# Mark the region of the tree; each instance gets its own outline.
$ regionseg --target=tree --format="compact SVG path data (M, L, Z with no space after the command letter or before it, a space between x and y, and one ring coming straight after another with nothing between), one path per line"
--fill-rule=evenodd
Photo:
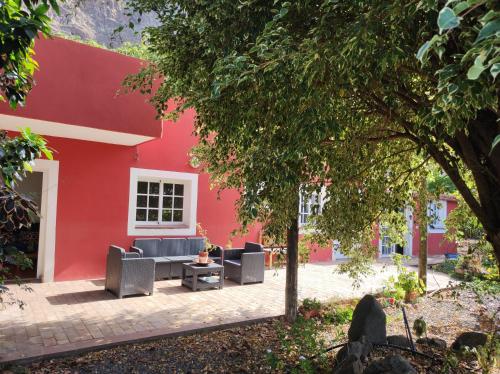
M19 104L23 104L33 85L33 75L37 65L33 58L34 52L33 48L35 39L39 32L46 37L50 34L50 18L46 15L51 7L58 13L59 9L56 0L1 0L0 5L0 101L7 99L11 107L16 108Z
M163 77L153 101L162 116L173 99L178 106L167 111L171 119L190 106L198 111L195 126L201 145L198 155L221 188L236 188L242 193L237 207L243 227L257 219L263 223L268 236L279 237L294 231L297 217L297 194L300 188L305 195L326 189L326 201L321 214L315 218L317 241L339 239L343 251L355 256L354 266L362 272L374 249L368 244L373 224L401 208L411 198L409 186L415 185L416 173L431 157L441 166L484 224L493 243L500 230L498 189L498 150L489 151L498 125L498 92L493 76L485 74L473 82L462 82L461 101L444 107L445 95L438 84L444 68L461 56L464 47L474 41L480 25L477 16L464 27L454 51L439 52L440 58L431 56L423 67L415 56L419 48L435 30L438 17L438 4L434 2L397 2L377 0L362 2L313 1L299 2L250 0L236 3L224 0L209 2L129 0L128 4L135 12L156 12L161 25L144 30L150 49L158 58L157 63L125 83L131 89L152 90L153 77ZM463 181L463 174L474 162L482 164L475 182L486 186L478 189L478 202ZM473 12L485 13L498 5L490 1L477 6ZM500 241L494 250L500 254Z

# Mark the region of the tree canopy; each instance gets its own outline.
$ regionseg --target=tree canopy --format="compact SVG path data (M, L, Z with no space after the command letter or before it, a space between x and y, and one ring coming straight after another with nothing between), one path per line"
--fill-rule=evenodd
M498 34L499 4L495 1L448 2L460 23L452 17L443 25L443 3L436 1L395 2L380 0L353 2L325 0L288 2L250 0L236 3L223 0L208 2L131 0L128 5L138 12L156 12L161 25L145 29L151 50L159 57L156 66L128 81L130 88L150 86L154 75L164 78L153 101L162 115L169 99L176 99L179 105L171 116L191 106L197 110L196 132L201 138L201 154L215 180L223 187L235 187L240 190L239 213L243 224L258 219L268 224L267 228L278 237L296 213L293 197L300 186L309 191L325 188L327 201L316 223L318 237L339 239L348 246L359 241L381 215L399 209L408 199L408 187L420 166L431 157L443 168L483 225L498 257L500 253L500 151L491 147L499 132L498 113L499 84L495 79L500 39ZM479 55L483 73L471 76L469 72ZM463 174L472 171L473 185L467 185Z

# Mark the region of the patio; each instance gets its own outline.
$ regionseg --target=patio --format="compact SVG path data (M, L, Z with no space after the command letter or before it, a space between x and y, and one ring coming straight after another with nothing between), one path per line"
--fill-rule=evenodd
M285 271L281 270L266 270L264 283L241 286L226 279L224 289L194 292L182 286L179 279L154 282L155 290L153 296L138 296L119 299L104 290L104 280L30 284L34 292L26 293L14 285L11 290L27 304L24 311L12 306L0 312L0 362L93 347L151 337L179 333L277 316L284 313ZM352 282L347 276L334 273L336 266L330 263L302 265L299 270L299 298L317 298L321 300L356 297L369 292L375 292L382 287L385 279L395 272L394 267L375 263L375 274L358 289L352 289ZM447 286L450 279L445 274L429 271L428 280L430 290Z

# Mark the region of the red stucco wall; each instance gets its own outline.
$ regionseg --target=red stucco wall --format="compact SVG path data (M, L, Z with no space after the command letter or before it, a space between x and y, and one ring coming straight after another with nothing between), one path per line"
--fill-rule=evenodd
M34 77L36 84L28 96L25 108L11 110L6 103L0 102L0 113L53 122L154 137L161 136L161 121L156 119L156 114L152 106L147 101L146 97L137 92L124 95L116 95L127 75L137 73L146 62L113 52L60 38L48 39L41 38L35 42L35 58L39 65Z
M50 146L56 150L55 157L60 162L56 237L55 280L86 279L103 277L105 269L105 257L110 243L128 248L134 238L127 235L128 206L129 202L130 168L134 167L194 173L198 172L189 165L188 153L196 140L191 134L192 130L193 112L188 112L176 123L164 123L164 137L135 147L121 146L59 138L48 138ZM219 201L216 190L210 190L207 175L200 175L198 196L197 219L206 230L211 241L224 246L228 243L230 232L238 227L234 210L234 202L238 195L235 191L224 191ZM245 240L254 241L258 239L257 231L253 230L244 238L233 238L233 246L240 246Z
M445 240L443 233L428 233L428 255L431 256L438 255L442 255L448 253L456 253L457 249L456 243L448 242L450 241ZM413 239L412 246L412 256L419 256L419 240L420 232L416 223L414 223ZM447 214L454 209L457 205L457 201L453 199L447 199Z

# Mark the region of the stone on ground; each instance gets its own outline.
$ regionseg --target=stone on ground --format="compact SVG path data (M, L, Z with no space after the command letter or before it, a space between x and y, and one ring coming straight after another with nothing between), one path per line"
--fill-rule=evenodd
M402 335L392 335L387 337L387 343L393 345L401 347L410 348L411 348L411 344L409 340L406 336Z
M362 374L364 369L363 365L359 359L354 355L349 355L334 372L334 374Z
M447 344L445 340L438 338L431 338L425 337L427 338L420 338L416 341L418 344L422 344L427 345L431 347L442 348L440 349L445 349L447 348Z
M349 342L360 340L362 336L365 336L367 342L373 343L386 344L386 316L380 303L371 295L365 295L357 305L353 313L352 321L348 333Z
M417 374L417 372L405 358L400 355L393 355L380 360L375 361L369 364L362 374Z
M366 362L367 358L373 347L371 343L367 342L364 337L358 341L350 342L340 349L335 358L337 365L341 365L348 357L353 356L357 359L361 360L361 362Z
M472 348L479 346L484 346L487 342L487 335L483 333L477 332L464 332L458 336L454 342L451 346L451 349L455 351L460 351L463 347L467 347Z

